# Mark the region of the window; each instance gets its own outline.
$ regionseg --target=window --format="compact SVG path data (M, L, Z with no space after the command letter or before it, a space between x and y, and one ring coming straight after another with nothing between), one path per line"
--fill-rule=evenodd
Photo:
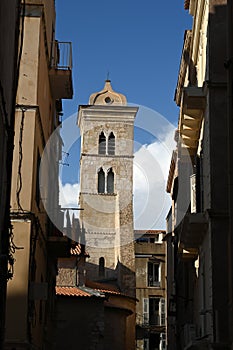
M149 298L149 324L152 325L160 325L160 312L159 314L160 308L160 299L158 298Z
M165 319L166 315L165 308L165 298L151 297L147 298L143 298L143 324L148 325L152 325L161 326L165 325Z
M114 193L114 173L111 167L106 174L102 168L98 171L98 193L107 193L111 194Z
M105 174L102 168L101 168L98 173L98 193L105 193Z
M160 285L160 263L148 262L148 286L153 287L159 287Z
M105 275L105 261L104 257L100 257L99 260L99 277L104 277Z
M107 175L107 193L114 193L114 174L112 170L112 168L110 168Z
M110 155L114 155L115 153L115 137L113 133L114 132L111 132L108 139L108 154Z
M99 136L99 148L98 153L102 155L106 155L106 154L110 155L114 155L115 153L115 137L113 132L111 132L107 138L106 140L106 137L103 131L102 131Z
M104 132L100 132L102 133L99 136L99 154L106 154L106 136L105 138Z

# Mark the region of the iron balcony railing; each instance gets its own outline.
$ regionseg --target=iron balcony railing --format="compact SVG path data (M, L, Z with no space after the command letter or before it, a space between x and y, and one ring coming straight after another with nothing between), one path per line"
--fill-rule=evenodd
M51 68L53 68L59 70L71 70L72 68L72 43L70 42L60 42L56 40L52 43L51 52Z

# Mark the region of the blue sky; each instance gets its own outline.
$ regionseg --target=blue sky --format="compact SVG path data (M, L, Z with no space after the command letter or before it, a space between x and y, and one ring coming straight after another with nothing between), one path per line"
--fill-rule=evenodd
M63 101L64 111L64 117L75 112L79 104L87 104L89 96L92 92L98 91L102 88L108 72L114 89L127 95L128 101L154 109L163 115L174 124L177 120L178 110L173 100L183 42L184 29L191 29L191 16L184 9L184 0L162 0L158 1L152 0L141 1L119 0L115 3L104 0L99 1L89 0L84 1L70 0L56 0L56 36L59 41L71 41L73 50L73 73L74 95L73 100Z
M138 143L135 154L136 164L135 198L134 208L138 207L137 203L144 202L144 198L149 198L148 192L153 193L153 198L160 198L157 202L158 207L164 206L163 213L158 222L149 223L148 218L150 214L148 207L138 208L139 212L148 212L144 220L137 214L142 222L137 228L164 228L166 214L170 204L166 199L161 199L165 192L165 184L167 176L171 152L168 146L168 137L173 139L173 132L169 124L177 125L178 115L178 108L174 101L174 97L183 43L184 31L192 27L192 18L184 8L184 0L157 1L153 0L139 1L120 0L114 3L105 0L97 2L92 0L83 1L71 0L56 0L56 11L57 17L56 38L60 41L71 41L73 52L73 78L74 96L73 100L63 100L64 121L73 114L77 114L78 104L88 104L89 94L102 90L108 71L113 89L126 95L129 103L143 106L144 112L140 113L141 120L137 124L143 125L143 117L147 120L147 128L143 130L136 128L135 137ZM69 158L64 153L63 162L70 166L62 166L62 176L63 194L67 198L62 205L73 206L77 203L77 196L79 177L79 149L77 141L71 148L63 150L69 152ZM149 162L153 152L155 177L152 179L150 174L151 164L148 164L148 170L140 173L140 169L146 169L145 158L145 151ZM156 122L163 119L164 130L155 130ZM153 182L152 187L160 190L155 194L147 182ZM151 208L151 212L161 209ZM74 125L76 116L71 119ZM147 109L153 111L151 116Z

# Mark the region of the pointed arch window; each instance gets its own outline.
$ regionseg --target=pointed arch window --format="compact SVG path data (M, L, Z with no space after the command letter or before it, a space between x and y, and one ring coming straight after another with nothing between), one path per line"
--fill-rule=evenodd
M114 193L114 174L112 170L112 168L110 168L107 174L107 193Z
M106 136L105 138L104 132L100 132L102 133L99 136L99 154L106 154Z
M101 168L98 173L98 193L105 193L105 174L102 168Z
M114 155L115 153L115 137L113 133L114 132L111 132L108 139L108 154L110 155Z

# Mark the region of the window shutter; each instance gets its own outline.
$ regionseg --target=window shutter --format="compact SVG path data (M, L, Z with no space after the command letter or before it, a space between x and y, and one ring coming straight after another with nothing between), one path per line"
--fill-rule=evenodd
M144 350L149 350L149 339L148 338L144 338Z
M145 324L149 324L149 299L147 298L143 298L143 323Z
M195 213L197 212L196 207L196 174L194 174L190 176L190 186L191 202L191 213Z
M166 334L165 333L161 333L160 349L161 350L166 350Z
M165 298L161 298L160 301L159 307L160 321L160 325L163 326L165 325L166 312L165 307Z

